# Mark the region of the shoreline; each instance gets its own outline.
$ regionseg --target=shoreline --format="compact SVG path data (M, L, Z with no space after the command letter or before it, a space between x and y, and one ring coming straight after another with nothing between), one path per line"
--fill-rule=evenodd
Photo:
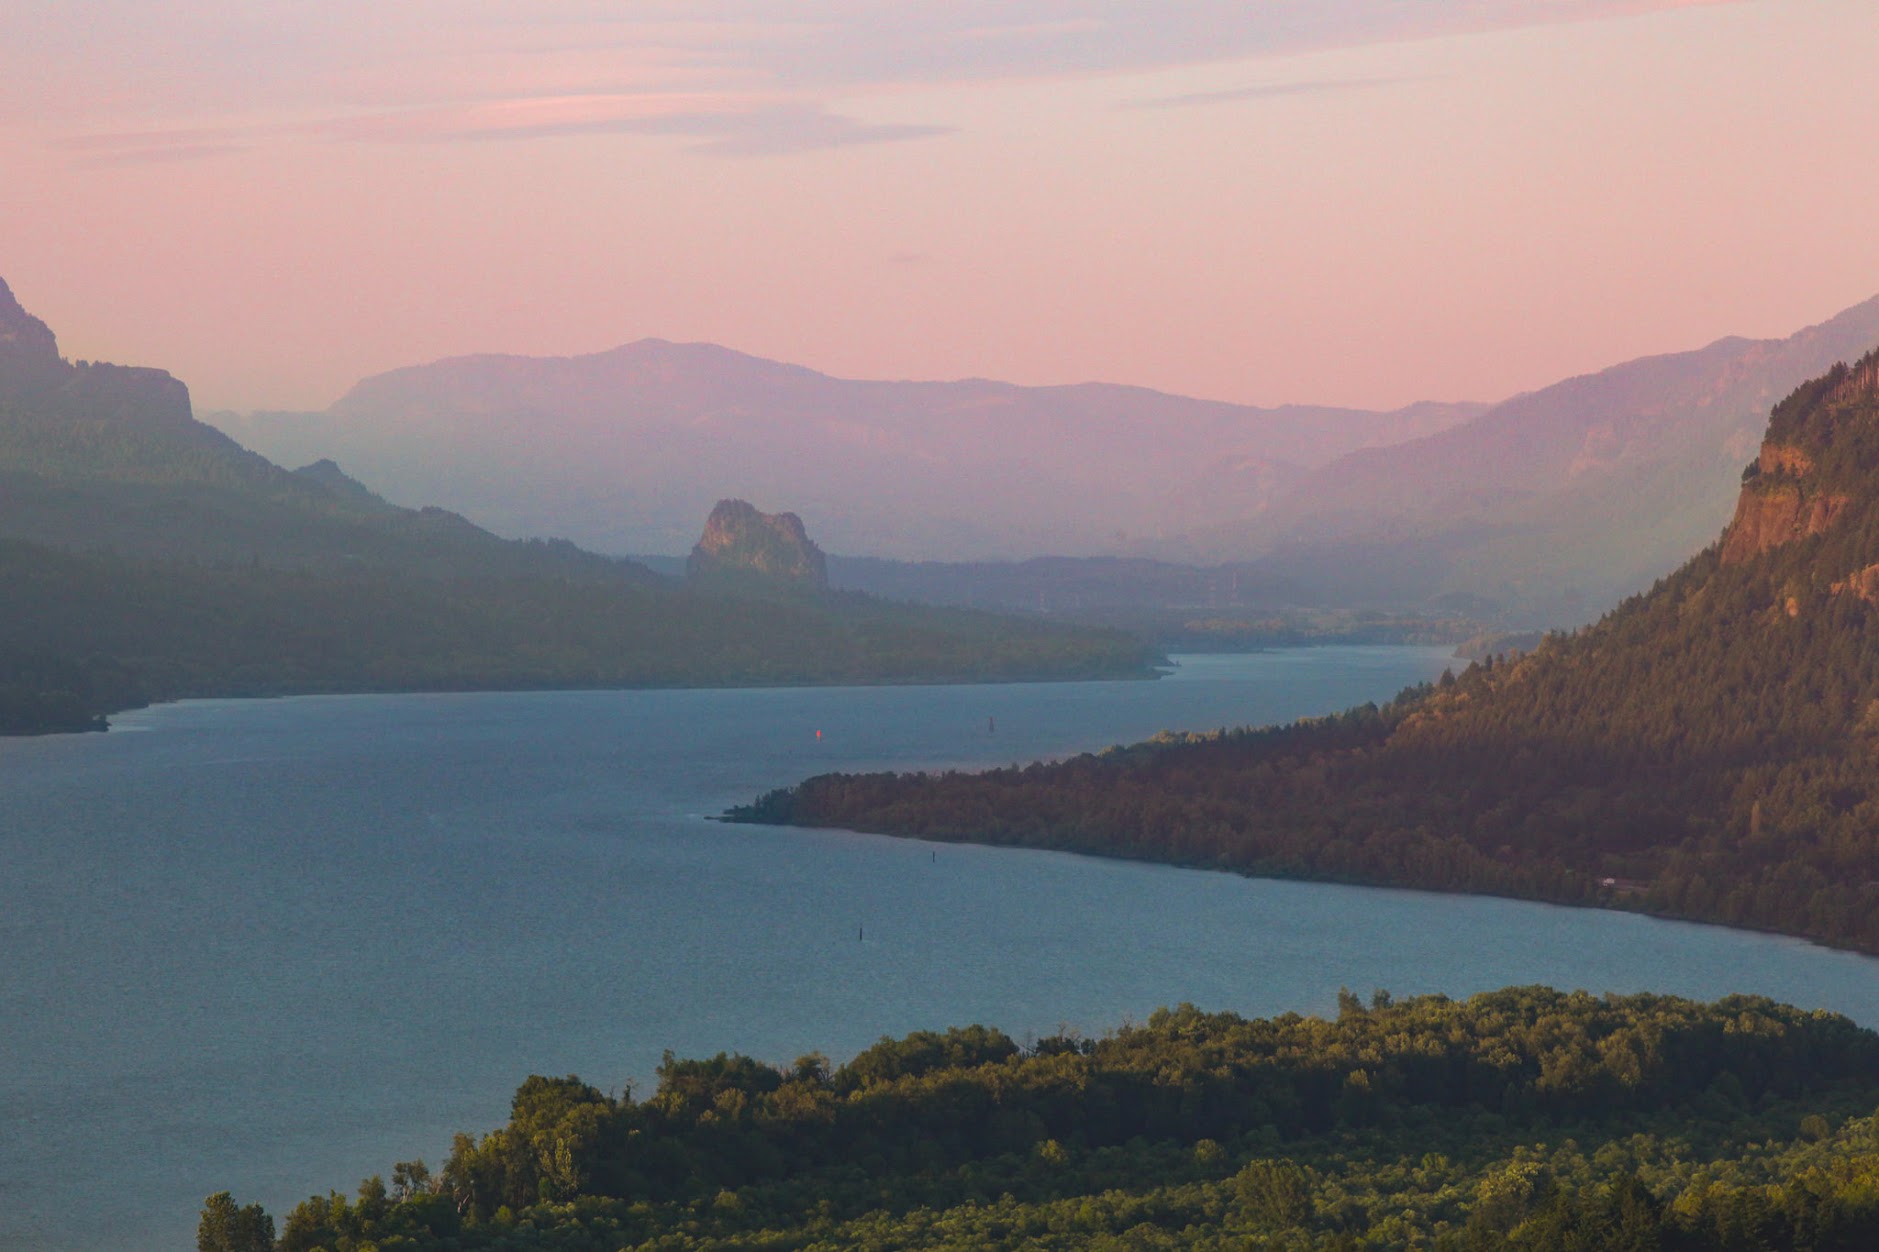
M901 833L842 825L772 822L733 816L737 806L706 818L710 821L780 830L815 830L943 845L1058 854L1128 864L1225 875L1255 881L1348 887L1529 904L1574 910L1627 914L1657 921L1706 927L1733 932L1788 940L1824 950L1879 961L1879 948L1868 949L1829 942L1815 937L1773 928L1615 903L1577 901L1539 895L1443 887L1426 884L1298 873L1264 872L1219 865L1060 846ZM1643 893L1614 890L1612 900L1639 899Z
M0 741L72 734L108 733L111 719L126 713L192 702L270 700L335 697L637 692L642 691L726 691L838 689L870 689L888 687L1003 686L1111 682L1153 682L1167 678L1173 670L1152 665L1143 669L1111 674L1071 675L1030 674L974 677L909 676L877 679L723 682L700 683L666 682L552 685L532 683L434 686L354 686L178 694L108 709L96 715L95 724L84 727L50 726L43 729L0 730Z

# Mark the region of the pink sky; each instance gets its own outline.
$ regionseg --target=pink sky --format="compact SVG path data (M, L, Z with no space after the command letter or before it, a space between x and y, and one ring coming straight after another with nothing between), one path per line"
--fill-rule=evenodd
M191 383L200 408L323 407L361 375L474 351L584 353L645 336L706 340L848 376L1128 382L1237 401L1394 405L1421 398L1494 398L1647 353L1693 347L1725 334L1781 336L1879 292L1879 164L1871 159L1879 8L1868 0L1654 3L1649 0L945 0L480 0L177 0L11 0L0 55L0 272L74 356L165 366Z

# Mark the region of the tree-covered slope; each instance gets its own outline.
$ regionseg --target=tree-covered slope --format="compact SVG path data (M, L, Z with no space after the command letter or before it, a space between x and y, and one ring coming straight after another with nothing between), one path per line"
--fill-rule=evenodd
M103 713L150 700L320 692L648 686L772 685L1110 677L1144 672L1141 642L1120 633L1072 632L1043 623L958 610L916 608L850 595L727 594L670 584L648 586L534 575L415 578L392 568L320 573L253 565L135 561L98 554L74 554L0 540L0 581L10 594L0 618L0 711L10 697L7 664L17 665L22 689L73 692L85 711L42 729L81 729ZM71 676L50 688L31 676L57 672Z
M1148 649L1130 635L772 586L686 586L629 562L598 556L566 542L504 540L447 511L390 506L325 460L291 473L247 451L192 416L186 387L162 371L63 360L51 330L23 310L0 282L0 734L96 729L108 712L155 698L315 691L990 680L1147 676Z
M1099 1039L1054 1036L1024 1046L983 1026L884 1040L839 1068L812 1054L780 1069L739 1056L666 1060L645 1099L609 1096L575 1078L529 1078L516 1093L509 1124L481 1138L461 1134L440 1170L406 1161L349 1197L318 1195L283 1216L279 1252L664 1249L1064 1249L1389 1247L1569 1249L1868 1248L1879 1236L1879 1038L1841 1018L1739 996L1708 1005L1660 996L1602 998L1523 987L1457 1001L1343 997L1339 1018L1244 1019L1181 1006ZM210 1249L265 1249L266 1216L221 1194L212 1198L202 1226Z
M1879 299L1872 299L1782 340L1723 339L1700 350L1639 359L1509 399L1464 424L1401 444L1353 452L1285 485L1263 515L1193 538L1192 554L1250 560L1257 576L1288 579L1322 604L1415 606L1438 594L1465 594L1494 603L1510 623L1578 626L1662 576L1707 543L1728 518L1736 471L1756 446L1768 408L1797 386L1879 343Z
M194 418L186 385L161 370L64 360L51 331L25 311L0 280L0 537L74 551L193 562L239 562L317 571L393 568L406 575L548 575L609 581L656 582L648 570L585 552L568 543L527 543L503 540L443 509L399 509L377 498L327 460L292 473L241 447L227 436Z
M1482 892L1649 909L1664 914L1779 930L1835 944L1879 952L1879 353L1805 385L1774 409L1764 450L1748 471L1735 521L1717 544L1595 625L1376 706L1282 728L1181 735L1055 764L977 774L821 776L732 813L741 820L839 826L917 836L1053 847L1271 874Z

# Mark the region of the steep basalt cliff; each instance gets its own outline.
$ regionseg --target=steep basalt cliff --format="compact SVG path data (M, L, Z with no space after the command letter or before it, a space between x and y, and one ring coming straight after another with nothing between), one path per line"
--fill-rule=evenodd
M1879 430L1874 430L1873 409L1879 398L1879 350L1851 366L1841 365L1800 388L1773 410L1768 433L1757 458L1744 473L1744 483L1733 519L1724 536L1720 557L1723 566L1739 565L1786 544L1829 532L1853 502L1873 496L1872 479L1879 470Z
M1734 516L1724 538L1721 560L1726 565L1740 564L1783 544L1825 532L1844 510L1848 498L1843 494L1823 492L1813 489L1807 478L1813 463L1798 449L1770 446L1763 448L1750 480L1744 485Z
M824 552L807 536L802 520L794 513L765 514L743 500L722 499L711 512L702 538L693 550L687 564L688 578L697 581L723 578L756 579L778 584L823 590L829 585Z
M1812 573L1832 581L1832 591L1867 595L1859 570L1878 553L1867 552L1862 537L1875 500L1874 480L1879 471L1879 425L1874 419L1879 397L1879 351L1849 367L1843 364L1799 389L1774 409L1767 437L1756 460L1747 468L1735 515L1724 537L1719 559L1724 566L1741 565L1784 545L1849 528L1861 534L1846 534L1824 558L1829 566ZM1846 567L1850 557L1860 565L1833 569L1834 562Z

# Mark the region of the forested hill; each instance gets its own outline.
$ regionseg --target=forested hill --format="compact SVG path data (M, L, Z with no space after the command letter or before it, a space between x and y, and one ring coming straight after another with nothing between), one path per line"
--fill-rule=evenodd
M731 813L736 820L847 827L905 835L1067 849L1274 875L1502 894L1579 904L1600 904L1783 932L1879 953L1879 352L1804 385L1775 408L1761 455L1747 470L1737 516L1718 543L1593 626L1373 706L1286 727L1178 735L1055 764L977 774L821 776Z
M1250 1020L1181 1006L1096 1040L1060 1034L1024 1045L982 1026L884 1040L838 1068L814 1054L779 1069L739 1055L666 1060L644 1099L609 1096L575 1078L530 1078L516 1091L508 1124L480 1138L462 1133L439 1170L408 1160L346 1195L316 1195L274 1221L223 1192L210 1198L200 1225L204 1252L342 1252L373 1247L421 1252L683 1252L694 1249L1062 1249L1427 1248L1441 1250L1743 1249L1854 1252L1879 1242L1879 1038L1842 1018L1738 996L1709 1006L1666 997L1604 998L1519 987L1463 1001L1342 997L1339 1017Z
M187 387L164 371L62 359L52 331L24 310L0 280L0 537L81 552L107 552L130 558L269 565L316 573L377 567L420 576L548 575L606 581L657 582L649 570L581 551L572 544L506 541L445 510L394 508L325 460L292 473L247 450L193 416Z
M187 388L164 371L64 360L51 329L25 311L0 282L0 649L0 734L99 728L106 713L152 699L323 691L979 680L1147 676L1148 649L1130 635L784 587L688 586L566 542L504 540L445 510L395 508L325 460L290 473L193 418Z

